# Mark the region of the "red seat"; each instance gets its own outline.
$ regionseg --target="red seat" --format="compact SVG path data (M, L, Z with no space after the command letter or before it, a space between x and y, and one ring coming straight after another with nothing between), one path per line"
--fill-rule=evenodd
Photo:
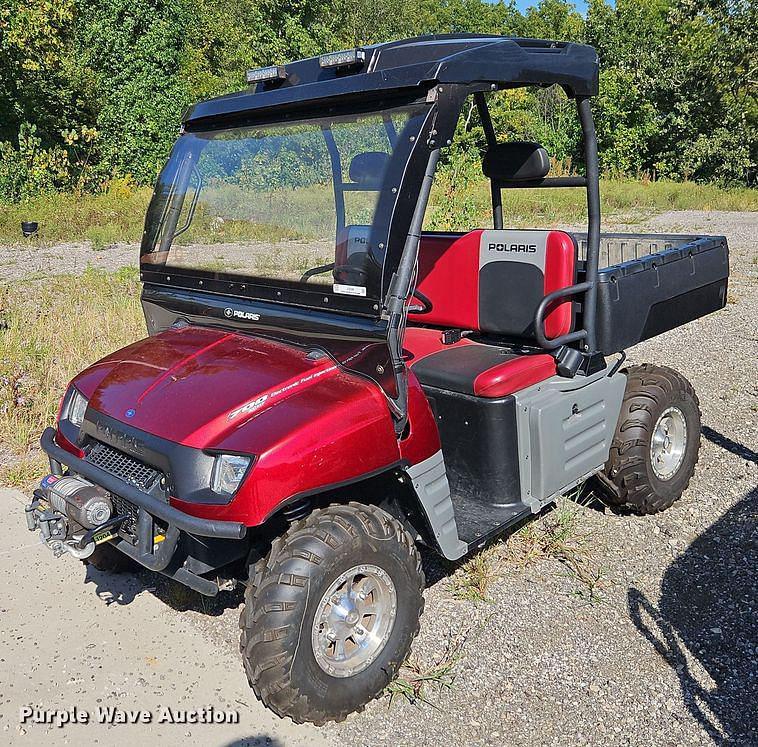
M441 331L433 329L410 327L406 330L404 345L406 362L422 384L431 387L489 398L503 397L542 381L556 374L556 361L551 355L542 353L517 353L511 348L477 342L464 338L453 344L444 344Z
M562 231L518 230L478 230L463 234L423 234L419 249L418 289L432 301L433 307L431 313L409 317L420 324L469 330L534 342L534 319L537 307L546 294L574 284L577 246L573 236ZM573 303L569 300L554 305L546 316L544 326L547 337L557 337L570 331L573 321Z

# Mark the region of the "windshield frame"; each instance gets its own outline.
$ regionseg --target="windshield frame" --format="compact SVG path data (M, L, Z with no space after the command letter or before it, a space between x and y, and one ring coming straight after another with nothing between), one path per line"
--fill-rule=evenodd
M401 107L418 107L419 113L413 126L397 133L382 187L377 193L377 201L371 228L371 248L384 254L379 284L369 298L335 293L331 284L315 284L309 289L304 283L280 278L264 278L210 270L151 263L146 257L155 253L162 218L169 203L166 193L159 193L161 181L159 176L146 216L140 256L140 275L144 282L216 293L243 298L376 317L380 316L389 281L394 273L405 240L429 153L427 142L436 111L436 103L415 91L413 95L389 96L373 102L359 102L282 112L276 116L236 118L232 120L226 117L183 131L172 152L172 157L182 143L180 138L201 133L281 124L296 125L300 122L332 118L388 113ZM339 226L338 204L342 196L338 192L334 163L329 163L333 173L335 212ZM176 169L176 163L169 160L161 175L170 167Z

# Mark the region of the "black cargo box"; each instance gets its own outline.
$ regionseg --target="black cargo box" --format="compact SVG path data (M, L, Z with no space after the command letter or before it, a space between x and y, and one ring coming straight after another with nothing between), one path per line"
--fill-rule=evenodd
M722 236L702 236L603 234L601 240L599 283L597 305L597 340L599 349L607 355L621 351L645 340L724 307L726 302L728 274L728 250L726 238ZM580 257L586 253L586 235L574 234L580 248ZM583 263L580 261L580 282L583 278Z

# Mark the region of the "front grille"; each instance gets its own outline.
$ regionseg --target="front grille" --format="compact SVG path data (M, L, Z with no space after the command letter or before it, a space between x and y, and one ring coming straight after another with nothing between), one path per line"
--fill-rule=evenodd
M127 500L117 495L111 495L115 516L124 516L128 517L119 525L119 533L125 536L132 541L136 540L136 531L139 511L139 507Z
M149 492L162 477L162 473L152 467L117 449L97 440L87 454L86 460L104 471L145 492Z

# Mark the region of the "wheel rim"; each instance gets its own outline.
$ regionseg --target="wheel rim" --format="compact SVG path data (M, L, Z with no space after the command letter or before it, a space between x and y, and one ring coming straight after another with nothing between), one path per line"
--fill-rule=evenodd
M673 477L682 465L687 443L687 432L686 421L682 412L677 407L669 407L661 414L654 428L650 448L650 453L652 468L657 478L664 481Z
M323 670L334 677L350 677L366 669L379 655L387 643L395 621L397 609L397 594L391 578L384 570L374 565L358 565L341 574L330 586L319 602L314 619L312 634L312 647L316 661Z

